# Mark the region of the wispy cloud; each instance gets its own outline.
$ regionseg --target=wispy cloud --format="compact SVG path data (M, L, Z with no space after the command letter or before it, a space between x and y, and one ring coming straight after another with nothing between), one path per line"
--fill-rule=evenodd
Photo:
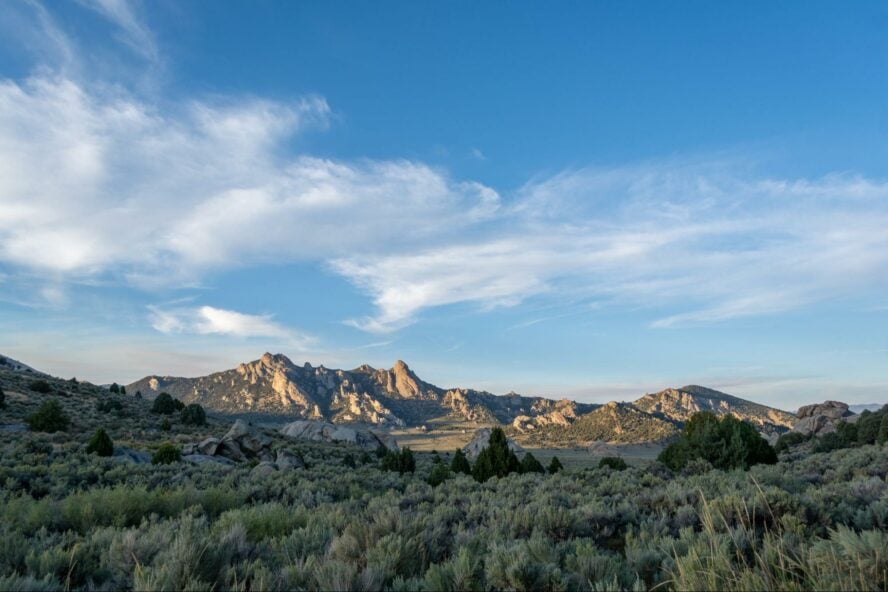
M207 306L165 309L154 306L149 306L151 325L162 333L191 333L201 335L223 335L246 338L257 337L269 337L304 342L309 342L309 338L275 322L271 315L255 315Z
M119 28L121 40L134 51L151 62L159 61L159 51L153 34L148 26L144 22L141 12L141 5L134 0L77 0L82 4L102 15Z

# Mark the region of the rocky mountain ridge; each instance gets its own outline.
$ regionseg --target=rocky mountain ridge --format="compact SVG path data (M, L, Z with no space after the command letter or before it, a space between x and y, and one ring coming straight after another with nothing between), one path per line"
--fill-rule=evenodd
M778 433L791 428L796 419L792 414L700 386L692 385L645 395L631 403L586 404L573 401L523 396L513 392L503 395L464 388L445 389L423 381L400 359L389 369L377 369L365 364L352 370L329 369L323 366L297 365L284 355L266 353L256 361L240 364L237 368L197 378L148 376L127 386L127 392L152 397L165 390L186 403L198 403L212 410L235 414L250 413L277 415L336 424L363 423L385 428L418 427L440 418L472 424L508 426L511 433L524 442L555 443L601 441L624 442L643 442L661 440L674 436L693 413L706 410L719 414L732 414L755 424L766 433Z

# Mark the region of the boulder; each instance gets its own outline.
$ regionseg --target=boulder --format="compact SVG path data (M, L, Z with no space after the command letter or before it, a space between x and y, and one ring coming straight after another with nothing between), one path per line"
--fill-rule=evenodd
M230 459L237 462L241 462L247 460L247 456L243 452L237 442L233 440L223 440L217 450L216 454Z
M288 423L280 429L280 433L288 437L304 440L319 442L339 442L353 444L368 450L375 450L381 444L391 450L399 450L397 442L391 437L386 434L359 427L337 425L319 421L301 420Z
M279 470L305 469L305 463L301 457L287 450L279 450L276 457L275 464Z
M251 472L251 476L263 477L267 477L273 474L278 470L274 463L268 462L260 462L257 466L253 468Z
M215 455L221 443L219 439L211 437L205 439L196 445L196 450L202 455L207 455L211 456Z
M834 432L839 421L846 421L855 416L849 409L847 404L836 401L825 401L824 403L802 406L797 413L798 420L793 427L793 431L808 435L821 435Z
M474 460L488 444L491 432L491 428L483 428L476 431L474 437L467 445L463 447L463 451L470 460ZM525 453L523 448L511 439L507 439L508 446L516 455Z

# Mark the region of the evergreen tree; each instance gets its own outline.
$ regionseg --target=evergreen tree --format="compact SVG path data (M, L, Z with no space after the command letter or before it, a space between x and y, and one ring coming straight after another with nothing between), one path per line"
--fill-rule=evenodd
M484 482L496 475L492 460L492 455L489 447L485 447L480 452L474 462L471 473L474 479L479 482Z
M445 463L442 462L434 464L427 480L430 486L436 487L445 481L450 477L450 471Z
M120 385L119 391L121 395L125 395L126 393L126 391L125 386Z
M151 411L158 414L169 415L184 408L184 404L172 397L169 393L161 392L154 400Z
M384 444L380 443L377 447L375 453L376 457L381 459L385 458L388 453L388 448Z
M181 420L183 424L188 425L202 426L206 424L206 415L204 410L200 404L190 404L181 411Z
M119 394L120 390L120 389L119 385L115 382L116 383L112 383L109 389L110 393L117 394Z
M563 470L563 466L557 457L558 456L553 456L553 457L549 465L548 470L549 474L554 474Z
M170 464L174 462L179 462L181 459L181 452L178 447L171 443L168 442L161 445L154 454L152 458L152 464Z
M64 412L59 402L54 399L45 403L33 414L28 416L24 421L32 431L52 433L59 431L66 431L70 424L70 419Z
M456 450L450 464L450 470L454 473L472 474L472 470L468 460L462 450L463 449L456 449Z
M167 431L167 432L171 430L171 425L168 419L166 418L165 417L161 423L160 428L163 431Z
M692 460L702 459L711 464L714 468L726 470L737 468L747 469L754 464L774 464L778 459L775 451L752 425L729 415L720 418L711 412L701 412L693 415L686 424L679 440L670 445L659 454L658 460L674 471L680 470Z
M90 439L87 445L86 453L94 453L100 456L107 457L113 455L113 443L111 439L103 428L98 428Z
M521 473L545 473L545 469L541 463L536 459L532 453L527 452L521 461Z
M602 468L606 467L612 470L619 471L625 470L629 467L623 458L617 457L604 457L600 459L598 466Z
M0 389L0 409L1 409L5 408L6 404L5 403L5 394L1 386Z
M357 464L355 459L353 455L349 451L343 458L342 465L352 468L356 468Z

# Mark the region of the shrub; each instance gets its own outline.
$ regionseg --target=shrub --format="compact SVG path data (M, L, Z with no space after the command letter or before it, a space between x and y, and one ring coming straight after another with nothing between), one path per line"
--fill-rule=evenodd
M181 420L183 424L188 425L202 426L206 424L206 415L204 410L200 404L190 404L181 411Z
M99 428L95 432L87 444L87 453L94 453L100 456L107 457L113 455L113 443L111 439L103 428Z
M436 487L451 477L451 473L447 465L443 463L435 463L430 473L427 481L431 486Z
M126 394L126 390L124 385L123 387L122 384L119 388L119 392L121 395L125 395Z
M114 394L118 394L120 393L120 389L119 385L115 382L115 383L110 384L109 391Z
M46 394L50 393L52 390L51 385L45 380L35 380L31 381L29 385L29 389L35 392Z
M168 419L164 418L161 423L159 428L163 431L167 432L171 430L171 425Z
M389 450L384 444L380 443L375 450L375 454L378 459L382 459L388 454Z
M100 412L107 413L114 411L121 411L123 407L122 403L116 399L104 399L106 400L101 400L96 403L96 410Z
M541 463L536 459L532 453L527 452L521 462L521 473L545 473L545 469Z
M184 404L177 399L175 399L169 394L165 392L161 392L154 400L151 411L158 414L169 415L184 409Z
M726 470L736 468L747 469L754 464L774 464L777 460L777 454L752 425L729 415L720 418L710 412L701 412L693 415L685 426L679 440L662 451L656 459L675 471L681 470L691 460L702 459L711 463L714 468Z
M602 468L606 467L612 470L618 471L622 471L628 468L628 466L624 459L617 457L604 457L600 459L598 466Z
M367 451L363 451L360 456L359 458L359 462L364 465L369 464L373 462L373 458L371 456Z
M45 432L50 433L67 430L70 424L70 419L64 412L58 401L53 400L45 403L33 414L26 417L25 422L32 431Z
M450 465L450 470L455 473L471 474L471 467L469 462L462 450L463 449L456 449Z
M181 453L178 447L171 443L167 442L160 445L152 457L152 464L169 464L181 461Z
M786 451L790 448L798 445L809 440L810 436L797 432L792 432L792 431L781 435L778 439L774 446L775 452L780 453Z
M350 452L345 454L342 461L342 465L352 468L356 468L357 464L355 458Z
M558 457L554 455L549 465L548 470L549 474L554 474L559 472L563 470L563 466Z
M6 408L5 407L5 394L1 386L0 389L0 409Z

